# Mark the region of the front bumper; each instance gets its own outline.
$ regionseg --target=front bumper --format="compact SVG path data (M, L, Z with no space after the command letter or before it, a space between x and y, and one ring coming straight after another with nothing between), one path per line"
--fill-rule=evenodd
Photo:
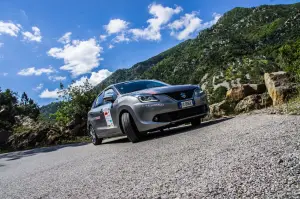
M136 103L133 107L134 117L135 123L139 131L143 132L161 128L183 122L187 120L199 117L204 117L209 113L209 109L205 95L198 97L193 98L194 102L194 106L192 107L181 109L179 108L178 104L180 101L175 100L165 95L154 96L159 99L159 102L145 103ZM190 98L186 100L191 100Z

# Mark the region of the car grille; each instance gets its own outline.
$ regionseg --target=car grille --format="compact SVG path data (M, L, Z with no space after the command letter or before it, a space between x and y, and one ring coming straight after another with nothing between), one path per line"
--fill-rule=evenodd
M208 111L208 109L207 105L202 105L200 106L181 110L167 113L161 114L156 115L154 118L156 117L159 119L155 121L157 122L170 122L183 119L186 118L198 115L209 112Z
M188 90L184 91L169 93L167 93L165 94L172 98L176 100L183 100L192 98L194 93L194 90Z

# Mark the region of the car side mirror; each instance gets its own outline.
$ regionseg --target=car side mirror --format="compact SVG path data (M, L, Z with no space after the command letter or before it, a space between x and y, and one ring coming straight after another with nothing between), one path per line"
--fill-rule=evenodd
M113 94L107 93L109 94L105 94L104 99L103 97L104 101L110 102L114 102L115 100L115 96Z

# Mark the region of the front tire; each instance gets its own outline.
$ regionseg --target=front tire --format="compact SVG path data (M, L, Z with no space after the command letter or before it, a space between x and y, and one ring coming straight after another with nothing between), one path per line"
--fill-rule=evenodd
M92 141L92 142L95 146L98 145L102 144L103 139L102 138L98 138L95 131L91 125L90 130L90 134Z
M200 118L196 118L192 120L191 123L193 127L196 127L201 125L201 119Z
M121 115L121 121L124 132L128 137L131 142L134 143L139 142L140 140L139 132L138 131L136 127L132 118L129 113L126 112Z

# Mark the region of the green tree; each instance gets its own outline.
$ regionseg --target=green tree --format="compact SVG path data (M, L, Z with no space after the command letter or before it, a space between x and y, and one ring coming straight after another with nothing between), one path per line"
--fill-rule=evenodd
M21 115L28 116L33 119L36 120L38 117L40 113L39 106L35 103L33 99L29 98L25 91L21 96L21 101L18 107L18 111Z
M73 84L67 88L63 89L64 87L61 83L60 87L63 88L59 94L62 101L57 112L54 115L56 119L56 121L63 125L65 125L71 121L74 120L79 120L77 119L84 121L87 119L87 114L90 109L94 99L96 98L97 94L97 92L90 83L86 80L83 85L76 86Z

